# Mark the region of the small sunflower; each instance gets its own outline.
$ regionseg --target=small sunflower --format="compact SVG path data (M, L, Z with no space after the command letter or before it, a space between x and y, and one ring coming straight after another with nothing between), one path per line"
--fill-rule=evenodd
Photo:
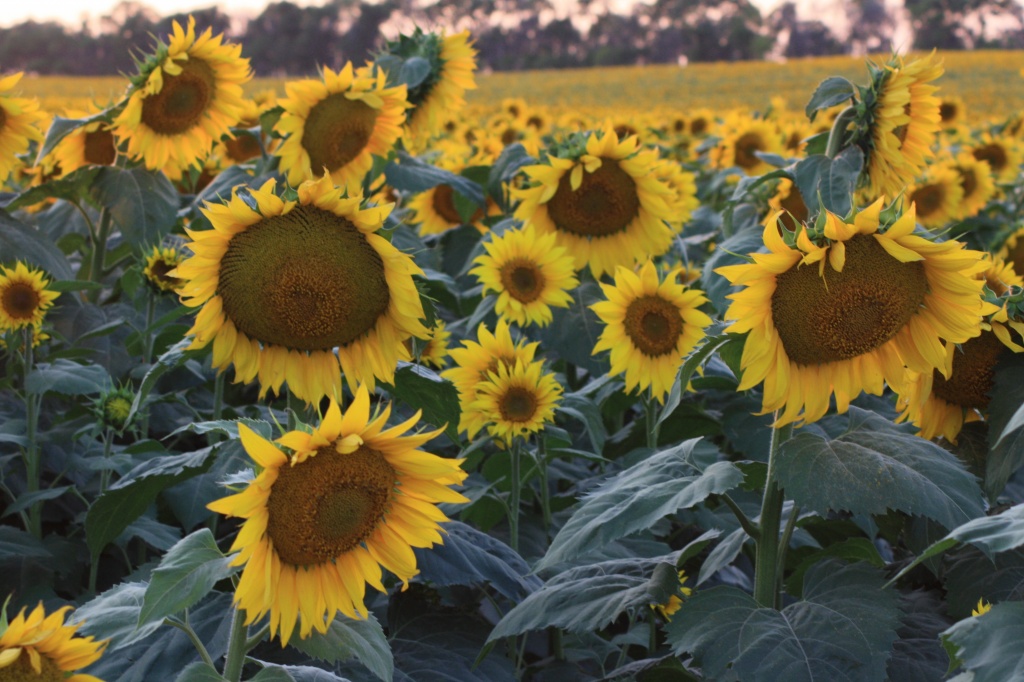
M413 108L407 122L407 128L412 140L418 140L440 132L443 127L444 119L465 107L465 91L476 88L475 76L477 51L472 47L469 30L448 36L421 33L418 29L411 39L407 38L431 65L432 71L425 81L416 86L409 94L409 101ZM402 51L398 43L391 43L386 48Z
M448 345L451 334L443 321L438 320L433 328L429 329L429 334L418 357L419 361L424 364L441 370L446 366L449 353Z
M519 230L510 230L484 243L486 254L474 259L476 266L468 272L476 276L483 286L483 293L494 292L498 295L495 307L496 313L521 326L532 324L547 326L552 320L551 307L567 307L573 300L569 292L579 284L573 269L574 261L563 248L556 245L554 234L538 235L532 225Z
M940 122L943 128L946 129L956 128L966 122L967 117L966 110L966 106L962 98L950 95L946 95L940 98L939 107Z
M450 184L438 184L410 198L407 205L410 211L408 222L416 226L421 236L441 234L449 230L464 224L470 224L483 234L487 229L483 219L500 213L500 209L488 195L485 208L477 207L467 220L463 220L456 206L455 199L455 191ZM469 150L452 150L436 162L436 167L457 174L471 165L477 165L477 160L469 157Z
M870 112L870 140L867 144L865 167L867 176L866 192L871 200L884 196L895 197L925 166L928 160L934 156L932 145L941 126L938 97L934 94L938 87L929 84L943 74L943 66L933 53L925 57L905 63L902 57L895 57L882 69L876 69L877 76L873 84L876 100Z
M775 122L758 119L742 114L736 114L729 117L722 123L719 133L721 140L717 146L711 150L709 157L713 167L721 169L738 167L749 176L758 176L770 171L775 168L757 156L756 152L779 154L784 153L783 136Z
M241 86L251 78L249 60L240 56L242 46L224 43L222 34L214 37L210 28L197 37L194 19L190 16L186 30L175 20L168 45L159 44L154 55L143 64L142 71L132 85L127 105L114 121L114 134L118 140L127 143L127 154L134 159L142 159L149 170L162 170L173 180L179 179L183 171L203 159L211 152L214 142L230 132L230 128L238 123L243 113L243 94Z
M374 156L386 156L401 136L407 103L405 86L386 87L386 74L381 69L356 68L349 62L337 73L325 67L321 79L309 79L286 83L287 98L279 102L284 111L274 129L288 137L274 152L281 160L281 165L292 185L321 176L328 171L335 184L358 191L364 177L371 169Z
M748 333L741 361L743 373L738 390L750 389L763 381L763 413L784 410L774 424L779 426L798 421L813 423L825 414L834 393L839 413L847 411L850 401L862 391L880 395L885 381L897 391L903 386L905 366L916 372L945 371L944 342L962 343L980 334L981 316L985 306L981 296L983 281L974 276L986 268L980 254L954 241L937 243L913 234L916 218L913 205L884 231L880 220L882 199L856 214L851 224L827 212L819 246L804 229L784 237L777 221L769 221L762 236L769 253L752 253L752 263L719 268L715 271L743 289L733 294L725 318L734 321L725 331L739 334Z
M977 159L969 152L962 152L955 157L952 165L959 177L959 182L963 192L963 197L960 204L960 218L964 219L972 217L978 214L996 194L995 180L988 162Z
M89 666L101 657L107 645L106 641L95 641L93 637L75 637L79 625L64 625L64 617L71 607L65 606L47 616L41 602L29 615L24 608L8 625L7 629L0 633L0 680L15 682L47 682L51 681L74 682L104 682L93 676L85 674L73 674L75 670Z
M364 382L372 386L375 378L392 382L397 361L410 359L403 342L413 335L423 338L429 334L420 321L425 315L412 275L422 273L409 256L399 251L378 233L390 207L360 208L360 194L349 197L326 176L298 187L298 201L284 201L274 194L274 180L247 194L258 207L256 211L236 190L228 204L209 204L203 211L215 229L201 232L187 230L194 254L170 274L187 281L179 291L186 306L202 307L189 334L194 336L191 348L201 348L213 342L213 365L221 370L234 363L236 381L247 382L259 377L262 397L270 388L277 392L286 379L293 394L309 402L341 392L339 365L351 387Z
M770 221L778 219L784 228L792 232L797 232L809 217L809 211L798 187L793 181L787 178L782 178L778 183L775 193L768 201L770 210L766 220Z
M625 374L626 391L650 389L654 398L662 402L672 386L683 360L704 336L704 328L711 324L711 319L698 308L708 301L701 290L686 288L678 283L675 272L660 281L652 261L647 261L638 274L621 266L616 271L614 285L601 283L601 287L608 300L592 304L592 308L605 325L593 352L611 351L611 375Z
M660 180L670 189L671 193L666 199L669 205L670 213L669 224L676 233L681 232L685 224L700 205L697 195L696 181L693 174L683 169L679 163L666 159L655 169L655 176Z
M682 605L684 597L688 597L692 595L693 589L685 585L688 579L684 570L679 570L678 573L679 586L678 590L682 597L677 594L670 596L669 601L662 604L652 604L651 608L658 612L665 621L669 621Z
M1024 163L1024 148L1018 140L1007 135L994 135L990 133L984 133L978 140L967 148L975 159L987 162L997 181L1005 183L1014 181L1019 173L1021 164Z
M714 111L708 109L696 109L688 113L689 123L689 136L700 139L708 136L711 132L716 123Z
M0 325L0 350L7 350L11 345L21 353L25 353L25 337L23 332L4 328ZM38 347L44 342L50 340L50 335L43 331L42 323L23 328L31 329L31 345L33 349ZM11 343L8 345L8 335L10 335Z
M23 73L16 73L5 77L0 77L0 184L4 183L19 163L17 156L27 152L31 141L42 141L43 135L39 127L40 123L46 119L46 114L40 110L38 101L33 99L13 97L10 92L22 77Z
M538 234L556 234L556 243L574 256L576 270L589 266L596 278L620 265L631 266L635 263L665 253L671 244L673 233L666 221L672 220L672 190L657 177L658 160L654 151L641 149L634 136L621 140L613 130L607 127L603 131L589 133L584 148L581 139L574 148L565 150L566 157L548 155L547 163L528 166L523 169L532 182L529 186L511 192L522 200L515 212L515 217L536 227Z
M0 266L0 329L19 329L24 327L41 325L43 318L55 299L60 296L60 292L47 289L49 282L42 271L27 267L24 263L18 261L13 269Z
M344 415L332 399L319 427L312 432L292 431L271 443L240 423L239 432L242 445L260 469L256 478L242 491L207 505L214 512L245 519L231 549L238 552L231 564L245 565L233 599L250 624L270 612L270 632L286 645L297 628L300 638L308 637L314 629L323 634L339 611L352 619L367 617L364 600L366 583L383 592L382 567L407 583L417 572L414 548L426 548L443 543L440 524L449 520L435 505L439 503L463 503L469 500L450 488L466 479L460 460L443 458L418 449L440 434L441 430L403 435L418 423L420 412L400 425L385 430L391 407L371 418L369 391L361 385Z
M179 249L172 247L162 247L154 246L152 252L147 256L143 272L149 284L159 291L168 292L179 290L184 284L183 280L168 274L185 260L185 255Z
M95 122L74 130L57 144L52 154L62 176L88 165L110 166L114 164L117 154L117 143L110 125L100 122ZM69 112L69 116L73 118L89 116L99 112L98 108L93 107L91 111L79 111Z
M972 611L971 615L974 617L982 616L990 611L992 607L992 603L986 602L984 598L979 598L977 605Z
M949 162L935 163L927 169L923 177L917 182L908 186L905 193L906 201L915 204L918 223L930 229L941 228L955 220L961 215L964 190L961 184L961 176Z
M459 429L467 431L468 438L473 439L481 428L486 426L489 435L505 445L511 443L514 437L527 435L542 430L546 424L553 423L555 408L561 400L562 388L551 373L545 372L542 361L525 363L518 359L514 365L500 363L496 370L488 372L487 378L477 385L476 398L463 413Z

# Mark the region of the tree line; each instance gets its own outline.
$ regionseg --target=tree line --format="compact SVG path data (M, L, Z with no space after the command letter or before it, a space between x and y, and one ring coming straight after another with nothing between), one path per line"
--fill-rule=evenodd
M551 0L440 0L423 8L414 0L383 0L372 4L353 0L329 0L326 5L303 7L286 0L271 3L256 17L242 24L215 7L193 12L199 26L209 26L243 44L243 55L249 57L257 76L293 76L313 73L320 64L337 68L347 60L362 62L385 34L417 25L455 30L470 29L476 39L481 69L506 70L760 59L770 56L792 57L884 51L889 48L901 14L910 23L914 49L1024 48L1024 9L1014 0L905 0L900 8L889 10L884 0L856 0L836 3L836 10L844 13L848 32L841 37L822 21L799 16L794 2L786 2L765 16L748 0L656 0L651 4L636 3L628 14L612 12L604 0L582 0L571 18L558 18ZM56 22L25 22L0 31L0 63L5 71L20 70L41 74L104 75L136 72L131 58L151 48L154 36L166 36L174 20L184 23L187 15L162 16L144 4L130 0L120 3L94 27L69 28Z

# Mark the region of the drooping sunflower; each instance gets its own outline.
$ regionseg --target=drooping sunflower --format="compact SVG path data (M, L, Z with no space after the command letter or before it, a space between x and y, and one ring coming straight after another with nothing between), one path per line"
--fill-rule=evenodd
M147 255L143 272L149 284L159 291L167 292L179 290L184 283L181 279L168 274L184 261L185 255L179 249L172 247L162 247L154 246L152 252Z
M292 431L271 443L241 423L238 427L242 445L261 471L243 491L207 505L214 512L245 519L231 550L238 552L231 563L244 566L233 600L246 614L247 625L270 613L270 632L286 645L297 628L302 639L315 630L324 633L339 611L352 619L368 616L364 601L366 583L383 592L382 566L406 583L418 572L413 547L426 548L443 543L439 524L449 520L435 505L469 501L451 488L466 479L460 460L443 458L418 449L442 430L403 435L419 422L420 412L400 425L385 429L391 406L371 418L369 391L360 385L349 408L343 415L334 399L314 432Z
M551 373L545 372L543 361L525 363L518 359L514 365L500 363L495 371L488 372L487 378L477 385L476 399L470 404L462 415L459 429L467 431L468 438L473 439L481 428L486 426L489 435L505 445L511 443L514 437L527 435L542 430L545 425L554 421L554 411L561 399L562 388Z
M201 232L188 230L194 255L169 274L187 281L179 291L186 306L202 307L189 334L194 336L191 348L201 348L213 342L213 365L221 370L234 363L236 381L248 382L258 377L262 395L272 388L277 393L285 380L294 394L310 403L340 393L340 368L351 387L365 382L372 387L376 378L392 382L398 360L410 360L404 341L414 335L424 339L428 333L420 320L425 316L412 275L423 273L413 261L377 233L391 207L360 208L361 194L348 196L326 176L298 187L298 201L284 201L275 194L273 179L247 194L258 207L255 211L236 189L228 204L209 204L203 211L215 229Z
M9 93L24 75L20 72L0 78L0 184L5 182L19 162L16 156L27 152L31 141L41 141L44 137L38 125L46 118L45 112L40 111L38 100L15 97Z
M451 334L443 321L438 320L433 328L429 329L429 334L418 357L419 361L426 365L441 369L446 366L449 353L448 345Z
M431 64L431 74L409 93L409 102L413 107L406 124L411 140L421 140L441 131L445 117L459 111L465 107L464 92L476 88L475 76L477 51L472 47L469 30L447 36L436 34L424 34L418 30L411 38L403 36L395 43L389 43L385 49L400 54L409 51L401 44L404 38L413 51L406 56L422 56Z
M880 220L882 199L857 213L851 223L827 212L822 236L813 241L806 228L800 229L791 245L774 219L764 228L763 239L769 253L751 253L752 263L719 268L715 271L743 289L733 294L725 318L734 321L725 331L748 334L741 361L743 375L738 390L747 390L764 381L763 412L783 410L774 425L779 426L798 421L812 423L825 414L834 393L839 413L847 411L850 400L863 391L880 395L885 381L898 391L904 382L904 366L918 372L945 371L944 342L962 343L979 335L984 302L981 297L983 281L975 276L986 267L979 252L967 250L958 241L934 242L913 234L916 218L913 205L882 232Z
M88 165L112 166L117 157L117 144L110 125L100 122L95 122L74 130L58 143L52 153L62 176ZM68 112L68 116L72 118L86 117L99 112L98 108L94 107L89 111L76 111Z
M0 266L0 329L18 329L30 326L40 326L46 313L60 293L46 288L50 283L42 271L28 267L19 260L13 269Z
M970 218L978 214L996 194L995 181L989 164L985 161L977 159L969 152L962 152L955 157L952 165L959 177L959 182L963 192L963 197L960 204L960 219Z
M93 676L85 674L73 674L75 670L87 667L101 657L107 645L107 641L95 641L94 637L75 637L80 624L64 625L64 618L71 607L65 606L47 616L41 603L26 616L26 608L8 623L7 629L0 633L0 680L15 682L46 682L59 680L63 682L104 682Z
M386 156L402 134L402 126L408 105L405 85L387 87L385 72L363 67L355 70L349 61L338 73L324 67L320 79L308 79L286 83L287 98L279 102L284 111L274 128L288 137L274 152L281 160L281 165L292 185L318 177L328 171L335 184L357 191L365 175L371 169L374 156Z
M579 284L573 268L574 262L562 247L556 246L555 234L538 235L532 225L519 230L509 230L484 243L486 254L474 259L476 266L468 272L482 283L484 295L491 291L497 294L496 313L521 326L532 324L547 326L552 320L551 307L567 307L573 300L569 292Z
M779 154L784 153L783 136L776 122L753 118L747 115L737 113L726 118L720 128L721 142L708 154L713 167L721 169L737 167L744 171L748 176L756 176L771 171L774 167L757 156L755 152Z
M685 585L688 579L684 570L678 570L678 577L679 583L678 590L679 594L670 595L669 601L661 604L652 604L651 608L661 615L665 621L669 621L682 605L684 597L688 597L692 595L693 589Z
M625 374L625 391L650 389L653 397L662 402L672 386L683 360L704 336L704 328L711 324L711 319L698 308L708 301L700 289L688 289L679 284L674 271L660 281L653 262L648 260L637 274L624 267L617 268L614 285L600 283L607 300L590 306L605 325L593 352L610 351L611 375Z
M870 121L866 128L870 133L870 139L864 143L866 153L865 168L867 179L865 191L870 201L882 196L895 197L924 168L928 160L934 156L932 147L936 134L941 128L938 96L934 94L938 87L930 84L943 74L943 66L933 53L925 57L907 62L901 57L895 57L882 68L875 70L876 76L872 86L876 100L870 111Z
M636 262L665 253L671 244L673 233L666 221L673 219L670 205L672 190L655 175L659 164L655 151L641 149L635 137L620 140L612 129L606 126L603 131L589 133L583 150L582 142L563 150L549 150L548 162L523 168L531 183L528 187L510 191L522 201L515 211L515 217L536 227L538 234L556 234L556 242L574 257L576 270L589 266L596 278L620 265L631 266ZM566 156L554 156L550 151L558 151Z
M967 148L975 159L987 162L997 181L1005 183L1014 181L1020 171L1020 167L1024 160L1024 148L1019 141L1012 137L1005 135L994 135L990 133L984 133L977 141Z
M179 179L183 171L201 160L211 152L214 142L238 123L243 113L243 94L241 86L251 78L249 59L240 57L242 46L223 42L223 35L213 36L210 27L197 37L194 19L190 16L186 30L175 20L168 45L159 44L154 54L142 65L140 74L133 81L127 105L114 121L114 134L119 142L127 142L127 154L134 159L142 159L149 170L162 170L173 180Z
M918 222L925 227L932 229L940 228L959 218L962 211L963 188L960 174L948 161L930 165L920 180L908 186L905 193L906 200L915 205Z

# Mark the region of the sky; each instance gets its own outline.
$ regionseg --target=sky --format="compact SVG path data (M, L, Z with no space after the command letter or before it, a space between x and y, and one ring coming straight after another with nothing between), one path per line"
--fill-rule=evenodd
M117 4L117 0L0 0L0 27L8 27L31 19L39 22L48 21L57 21L76 28L83 22L107 14ZM141 0L164 16L171 14L209 7L215 4L223 11L229 14L255 17L268 4L268 0ZM784 0L751 0L765 13L770 12ZM290 0L300 5L323 4L323 0Z

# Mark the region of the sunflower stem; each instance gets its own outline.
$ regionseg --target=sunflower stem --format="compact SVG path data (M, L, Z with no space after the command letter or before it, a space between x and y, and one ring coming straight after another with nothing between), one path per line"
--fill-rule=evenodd
M103 455L103 463L104 467L101 472L100 485L100 494L106 491L110 482L110 464L109 459L112 451L113 437L112 429L108 428L104 430L103 444L104 448Z
M789 545L800 513L799 507L794 504L791 509L789 517L779 542L777 570L777 577L779 585L781 586Z
M34 363L33 330L30 324L23 329L24 355L24 389L27 425L25 457L26 475L26 486L29 493L37 492L40 488L40 465L37 438L39 411L41 396L30 393L28 385L29 377ZM28 531L37 538L42 538L41 523L41 502L37 501L31 504L28 510Z
M856 114L856 107L852 105L842 110L836 118L830 131L826 149L826 156L830 158L835 158L842 149L847 128Z
M93 249L90 261L90 279L98 284L102 283L106 246L110 231L112 220L108 210L104 207L100 213L98 227L93 238ZM97 302L102 288L98 288L88 293L93 303Z
M770 608L777 608L778 594L778 571L779 537L781 526L781 514L784 501L784 493L775 479L775 465L780 447L792 434L792 424L776 428L772 428L765 492L762 501L759 536L757 540L754 591L754 599L763 606Z
M165 618L163 623L176 628L185 633L196 649L204 663L215 669L214 663L207 649L187 620L187 609L185 613L186 618L184 621L173 618Z
M648 448L656 451L659 437L660 427L658 423L659 409L656 401L653 396L653 389L644 394L646 434L646 444Z
M215 421L220 420L223 408L223 398L225 383L225 377L226 373L219 370L215 378L211 420ZM215 431L211 431L208 437L208 444L213 445L220 440L220 435Z
M760 535L760 531L757 526L746 515L734 500L727 494L722 494L721 499L732 512L739 522L741 526L748 534L751 538L757 540Z
M545 531L550 529L552 522L548 476L548 460L543 438L541 437L538 444L538 449L535 453L539 476L540 488L540 499L542 510L542 515Z
M521 442L520 438L514 438L509 451L510 459L510 499L508 512L510 533L510 547L518 553L519 549L519 518L521 489L520 456Z
M228 682L240 682L246 656L248 652L247 646L248 642L248 627L244 624L245 618L245 611L236 608L230 631L223 676Z

